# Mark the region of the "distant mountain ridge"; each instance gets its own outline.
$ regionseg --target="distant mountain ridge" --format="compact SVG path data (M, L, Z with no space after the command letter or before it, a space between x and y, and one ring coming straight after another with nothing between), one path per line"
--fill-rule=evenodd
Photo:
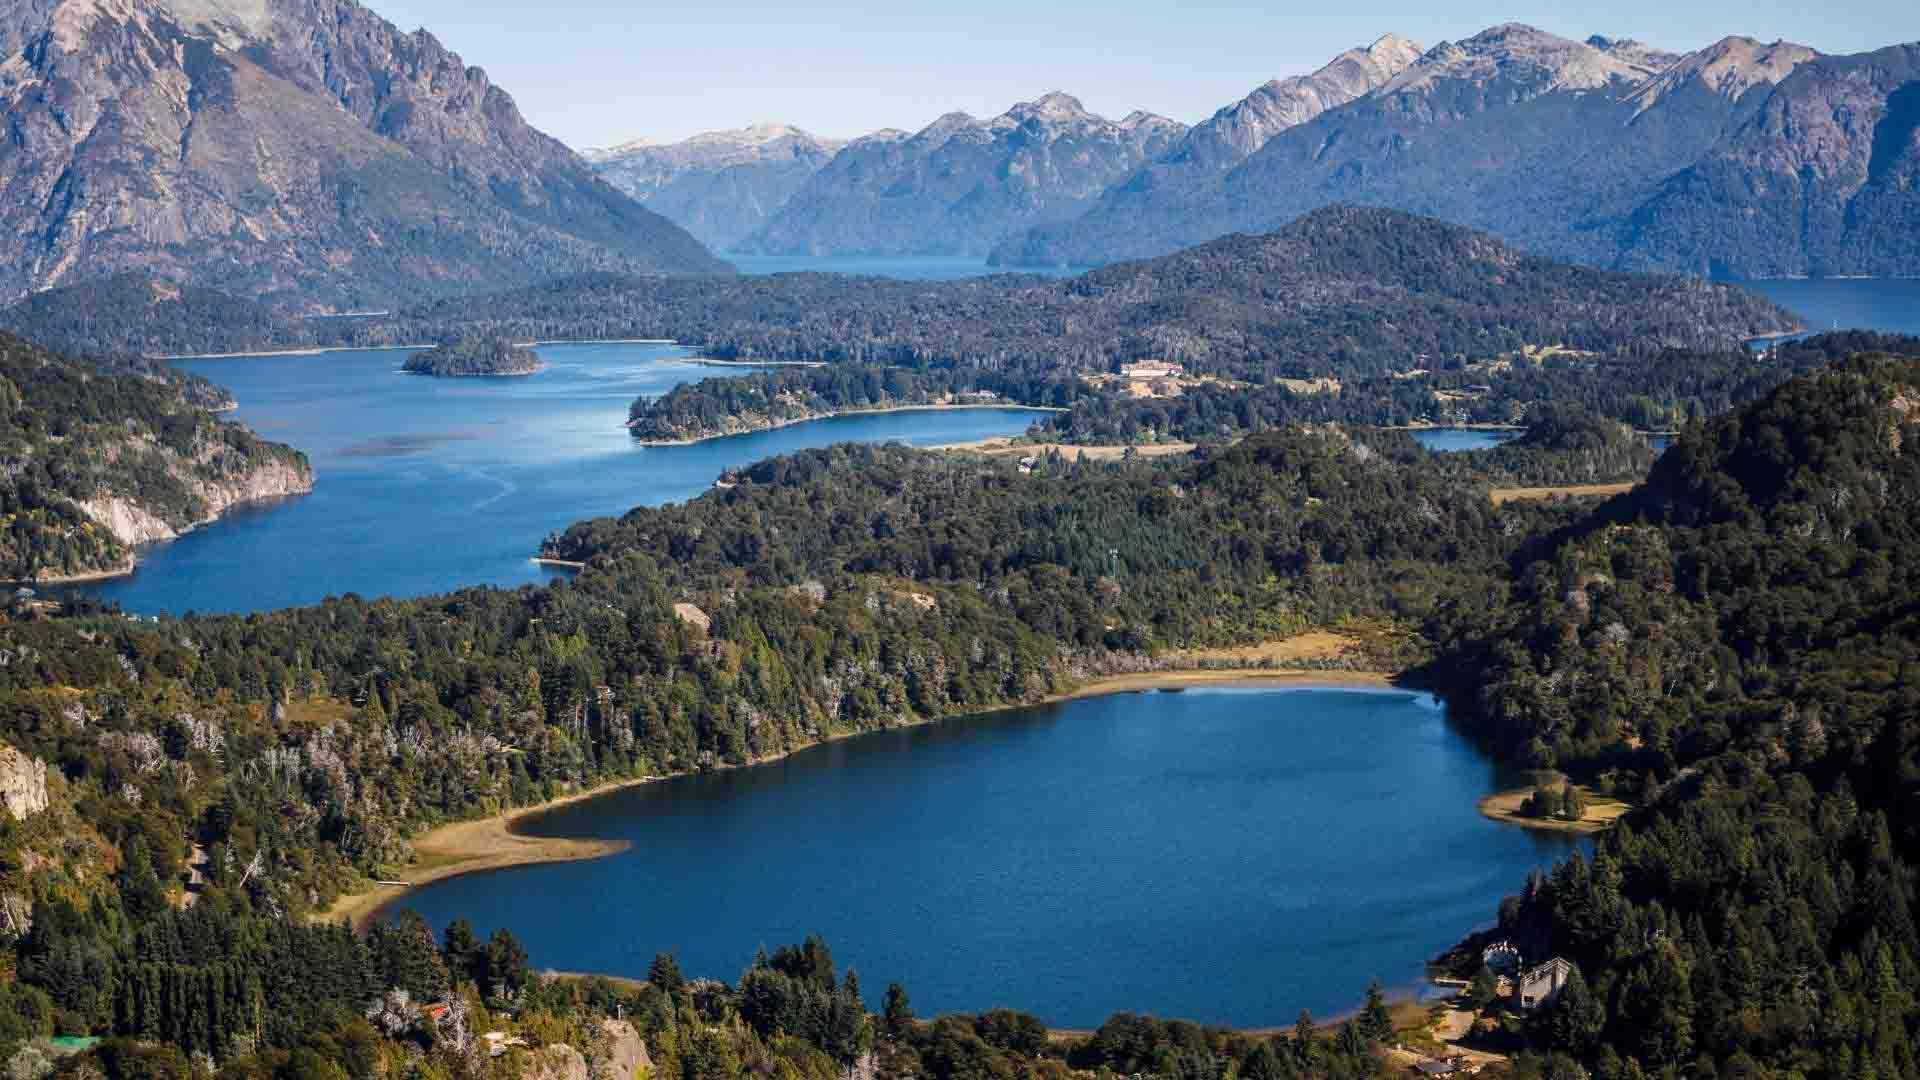
M764 123L737 130L703 133L678 142L664 143L641 139L607 149L583 151L583 155L602 179L684 228L715 251L727 251L766 222L847 144L844 140L824 138L785 124Z
M1233 231L1263 231L1322 205L1344 202L1382 205L1487 229L1536 253L1611 268L1673 270L1721 276L1920 274L1920 45L1903 45L1856 57L1826 57L1803 45L1730 37L1681 57L1635 42L1596 37L1578 43L1520 24L1505 24L1459 42L1441 42L1381 85L1276 133L1232 168L1159 198L1142 198L1134 183L1108 191L1088 213L1070 222L1034 228L997 246L992 258L1005 265L1089 265L1161 254Z
M13 137L0 142L1 297L133 269L236 292L322 306L375 304L593 268L633 273L728 270L688 234L599 181L573 152L527 125L507 94L424 31L408 34L349 0L0 0L0 106Z
M1263 147L1273 136L1371 92L1393 80L1421 57L1420 46L1399 35L1387 34L1366 47L1350 49L1310 75L1273 80L1189 130L1173 148L1102 194L1083 216L1055 226L1038 226L1024 236L1043 238L1099 225L1131 232L1153 228L1160 219L1203 195L1210 185ZM1057 259L1044 243L1029 250L1023 237L998 244L993 253L997 261L1012 263L1084 262L1089 260Z
M1142 111L1115 122L1088 112L1077 98L1056 91L983 121L964 113L949 113L915 134L884 130L849 143L737 250L757 254L984 255L1001 238L1028 226L1072 217L1115 181L1169 149L1187 130L1183 124Z

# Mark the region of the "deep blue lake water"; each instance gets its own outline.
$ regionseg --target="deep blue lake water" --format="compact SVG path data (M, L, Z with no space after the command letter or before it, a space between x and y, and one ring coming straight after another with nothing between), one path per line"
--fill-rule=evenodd
M1800 316L1811 332L1823 332L1835 329L1865 329L1891 333L1920 334L1920 279L1809 279L1745 281L1736 284L1762 295Z
M1303 1006L1322 1016L1358 1006L1372 977L1393 989L1416 990L1425 960L1493 918L1499 897L1518 891L1529 870L1564 857L1574 841L1487 821L1474 802L1496 787L1492 766L1449 726L1433 698L1406 692L1208 689L1111 696L858 737L755 768L659 782L561 808L530 824L536 834L627 839L631 850L604 860L469 875L429 886L406 900L437 928L462 915L483 932L508 924L541 968L643 976L655 951L674 951L688 974L737 979L755 950L823 934L841 965L853 964L874 1004L889 981L902 981L922 1014L1006 1006L1030 1011L1055 1025L1090 1028L1120 1009L1239 1025L1287 1025Z
M137 613L253 611L315 602L329 595L418 596L478 585L519 586L552 575L531 562L545 536L583 519L696 496L725 469L793 450L850 441L938 444L1020 433L1039 413L991 409L846 417L683 447L636 447L623 427L632 399L729 370L685 362L686 350L664 345L574 344L540 346L546 370L520 379L438 379L400 374L407 349L188 361L179 365L231 389L241 406L235 418L264 436L303 449L315 464L316 486L311 495L241 510L182 538L147 550L134 576L88 586L86 591Z

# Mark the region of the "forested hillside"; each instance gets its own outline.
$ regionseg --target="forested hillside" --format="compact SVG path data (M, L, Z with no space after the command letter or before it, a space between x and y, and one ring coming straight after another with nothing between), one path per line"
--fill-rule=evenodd
M1496 745L1533 763L1558 765L1647 807L1602 839L1594 864L1572 861L1501 909L1501 931L1529 949L1575 959L1585 978L1541 1032L1550 1044L1593 1065L1598 1076L1630 1076L1670 1067L1742 1075L1913 1076L1920 941L1913 914L1920 822L1920 697L1912 683L1920 633L1915 617L1920 362L1870 355L1790 384L1750 407L1689 432L1660 461L1647 482L1545 547L1520 575L1507 626L1483 633L1454 657L1462 714Z
M0 579L31 581L127 569L134 544L179 534L237 502L300 492L311 487L311 472L302 454L257 438L242 427L214 419L205 406L229 407L232 401L206 383L135 360L111 366L116 375L66 359L0 333L0 460L6 478L0 482Z

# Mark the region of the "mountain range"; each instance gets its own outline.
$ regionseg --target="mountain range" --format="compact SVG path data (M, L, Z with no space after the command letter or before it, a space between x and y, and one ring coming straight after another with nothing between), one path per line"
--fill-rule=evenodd
M1163 253L1233 231L1262 231L1318 206L1342 201L1387 206L1487 229L1538 253L1605 267L1671 270L1732 277L1920 273L1920 45L1899 45L1861 56L1831 57L1802 46L1731 37L1697 52L1675 57L1640 44L1597 37L1578 43L1515 23L1432 48L1382 86L1276 133L1242 161L1162 198L1148 169L1109 190L1078 220L1029 230L998 245L993 256L1001 264L1092 264Z
M679 142L665 144L643 139L610 148L583 151L583 156L605 181L688 230L712 250L727 251L758 229L823 169L846 143L782 124L764 123L737 130L701 134Z
M10 135L0 142L0 296L15 298L33 290L126 270L158 272L236 292L323 306L378 304L592 267L631 272L728 270L683 230L600 181L578 155L526 124L510 96L424 31L405 33L351 0L0 0L0 103Z
M1139 111L1117 122L1088 112L1077 98L1056 91L987 120L952 112L914 134L889 129L850 142L738 249L741 253L807 255L835 253L985 255L998 240L1022 228L1068 219L1088 207L1107 187L1169 150L1187 129L1176 121Z
M1233 232L1263 233L1310 210L1337 202L1386 206L1485 229L1536 253L1607 268L1677 271L1721 277L1920 274L1920 43L1854 56L1826 56L1804 45L1731 36L1684 55L1630 40L1596 36L1576 42L1515 22L1425 49L1394 33L1340 55L1316 72L1269 82L1190 129L1140 112L1118 124L1087 113L1074 98L1056 92L988 121L953 113L917 133L879 131L830 153L823 139L746 162L704 147L737 147L746 133L796 131L778 126L703 137L675 147L624 148L596 159L603 176L639 196L677 182L686 194L649 203L721 247L766 254L989 254L999 266L1085 267L1168 253ZM677 167L682 181L630 177L666 173L657 161L708 154L721 164ZM731 229L713 230L707 218L728 217Z

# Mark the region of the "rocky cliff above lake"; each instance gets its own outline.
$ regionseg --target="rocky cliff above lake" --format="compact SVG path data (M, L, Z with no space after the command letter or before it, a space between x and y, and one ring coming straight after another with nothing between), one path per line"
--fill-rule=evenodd
M225 422L188 400L186 376L164 374L103 374L93 366L73 361L0 333L0 508L0 579L42 581L123 572L131 567L133 546L176 537L241 504L311 491L313 474L304 454L260 439L239 425Z
M423 30L407 34L351 0L0 0L0 108L13 135L0 143L0 298L131 268L163 273L197 284L321 305L384 307L399 299L592 268L655 272L727 270L688 234L606 185L570 150L526 124L509 95Z

